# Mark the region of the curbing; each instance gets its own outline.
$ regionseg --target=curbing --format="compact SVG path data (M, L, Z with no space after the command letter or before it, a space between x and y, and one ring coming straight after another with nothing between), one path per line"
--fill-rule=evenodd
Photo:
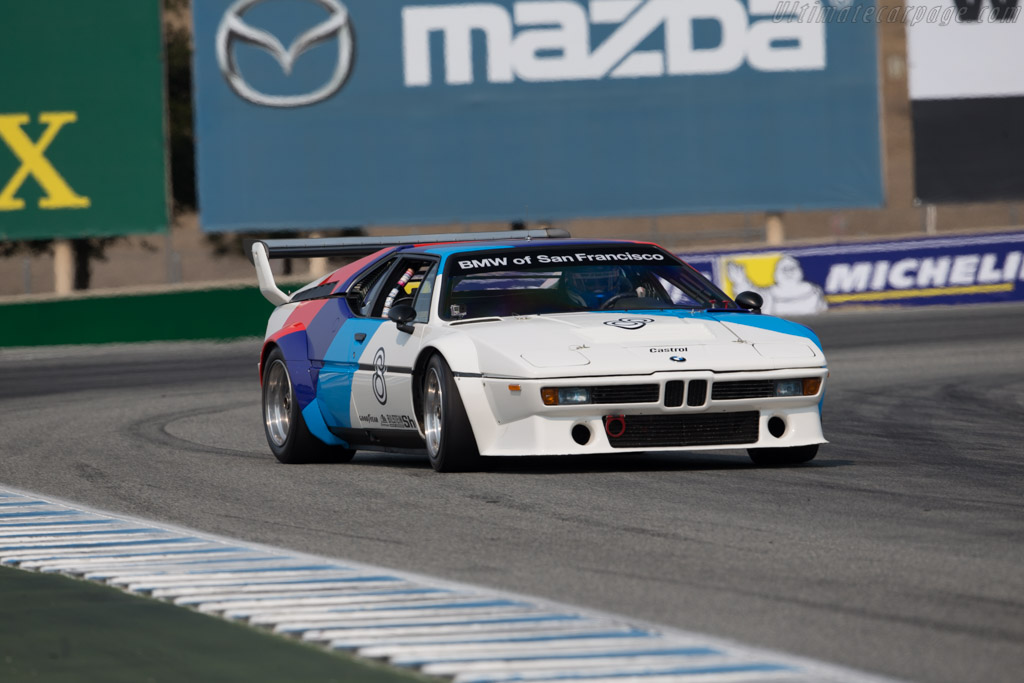
M309 642L461 683L531 683L637 681L656 683L697 680L803 683L879 683L890 680L802 658L757 649L705 635L666 628L525 596L340 560L327 559L219 537L137 518L123 517L0 486L0 565L83 578Z

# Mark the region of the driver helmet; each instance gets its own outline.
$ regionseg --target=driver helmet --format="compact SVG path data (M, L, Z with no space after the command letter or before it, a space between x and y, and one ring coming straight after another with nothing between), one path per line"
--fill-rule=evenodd
M628 290L628 281L619 266L587 266L578 268L571 268L565 273L563 280L565 289L570 300L574 303L592 310L597 309L613 297Z

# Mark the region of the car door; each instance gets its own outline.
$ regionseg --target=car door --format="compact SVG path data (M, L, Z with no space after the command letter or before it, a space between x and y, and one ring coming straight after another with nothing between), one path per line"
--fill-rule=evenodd
M398 258L359 308L360 317L347 321L339 333L337 355L351 373L348 411L335 399L329 409L337 428L347 416L347 435L332 429L352 444L415 448L422 445L413 402L413 366L420 350L429 314L429 305L437 268L437 259L425 256L410 255ZM391 307L404 303L413 305L418 314L413 333L400 331L395 323L386 318ZM348 378L335 377L343 382ZM337 392L339 398L346 392Z
M339 437L348 440L346 432L354 426L352 391L353 379L368 341L385 321L367 317L377 293L384 285L384 281L395 265L397 258L392 258L374 266L359 277L349 289L344 299L333 299L327 304L337 307L336 326L325 349L311 344L311 360L320 365L316 380L316 393L321 413L328 428Z

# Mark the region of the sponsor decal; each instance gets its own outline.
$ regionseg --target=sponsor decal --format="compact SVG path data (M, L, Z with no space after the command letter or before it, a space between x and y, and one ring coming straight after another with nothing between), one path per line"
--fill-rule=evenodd
M518 267L528 267L561 264L589 264L630 262L637 263L666 263L666 256L658 252L630 252L618 252L532 253L519 256L507 256L472 259L458 259L456 263L459 270L465 271L478 270L503 270Z
M409 430L418 429L417 424L414 418L408 415L390 414L384 414L378 415L372 414L358 415L359 420L364 426L368 425L383 429L394 429Z
M605 321L604 324L610 326L628 330L635 330L640 329L651 323L656 321L652 318L622 318L612 321Z
M328 12L328 19L308 29L300 35L286 49L278 37L269 32L246 23L244 16L247 11L266 0L239 0L228 8L219 25L216 38L216 54L221 73L235 93L251 103L263 106L289 108L311 105L329 98L341 89L348 79L353 65L355 45L351 20L347 8L337 0L312 0ZM236 58L236 47L239 42L248 43L263 49L277 62L286 76L290 76L299 57L316 46L335 39L337 44L336 63L332 74L327 82L309 92L292 95L276 95L265 93L248 82L240 70Z
M39 208L44 210L89 208L91 204L90 198L77 194L46 155L48 150L64 127L77 121L77 112L41 112L38 117L38 123L46 127L34 142L24 128L31 123L31 117L28 113L0 114L0 139L14 155L19 164L14 173L0 189L0 211L15 211L24 209L27 203L16 195L30 176L44 192L38 203Z
M715 282L731 296L747 290L759 292L765 300L764 313L784 316L812 314L843 305L888 304L919 305L1024 300L1024 233L1004 233L954 238L932 238L872 243L849 244L841 247L813 247L739 254L708 254L683 258L702 271L710 271Z
M382 347L377 350L375 355L373 364L374 368L372 379L372 386L375 398L382 405L386 405L387 401L387 393L385 372L387 372L386 358L384 349Z
M712 2L686 2L678 0L532 0L513 3L511 11L498 3L475 3L404 7L402 11L405 86L424 87L433 83L432 36L439 35L444 47L443 79L448 87L474 84L474 48L482 45L485 52L486 80L490 83L583 81L722 74L729 74L746 67L763 72L821 71L826 69L826 26L822 23L801 22L798 17L779 10L778 0L716 0ZM696 24L715 25L721 37L714 46L701 45L694 38ZM652 49L652 39L663 36L664 49ZM483 41L475 41L474 34L483 36ZM806 4L819 5L818 0Z
M688 352L688 347L653 347L649 349L649 353L684 353Z

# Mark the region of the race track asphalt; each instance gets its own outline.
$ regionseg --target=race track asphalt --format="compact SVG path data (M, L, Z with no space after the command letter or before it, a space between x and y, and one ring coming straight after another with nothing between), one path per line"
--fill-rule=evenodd
M1008 304L971 308L838 313L808 321L822 337L832 375L825 407L825 433L831 442L810 465L783 469L757 469L742 455L659 455L503 460L489 472L439 476L422 457L362 453L347 465L282 466L271 457L262 432L255 364L259 341L0 350L0 484L243 539L522 592L906 679L924 681L1020 681L1024 664L1024 307Z

